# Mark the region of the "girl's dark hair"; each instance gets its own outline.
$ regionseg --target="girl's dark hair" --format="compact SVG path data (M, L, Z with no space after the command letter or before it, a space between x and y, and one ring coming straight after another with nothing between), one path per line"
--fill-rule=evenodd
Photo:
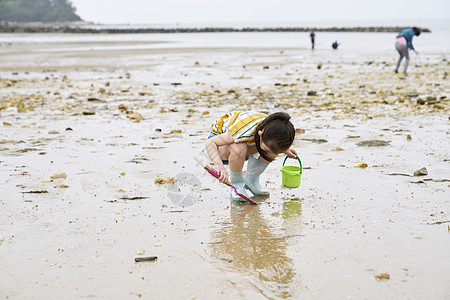
M418 36L420 35L422 31L421 29L422 28L414 27L412 29L417 37Z
M267 161L272 161L273 159L268 156L267 152L260 148L261 138L264 142L273 152L278 153L284 152L290 148L294 140L295 136L295 129L293 125L290 121L290 115L284 112L276 112L268 116L261 122L259 124L255 130L255 144L258 151L261 156ZM257 132L264 130L261 137Z

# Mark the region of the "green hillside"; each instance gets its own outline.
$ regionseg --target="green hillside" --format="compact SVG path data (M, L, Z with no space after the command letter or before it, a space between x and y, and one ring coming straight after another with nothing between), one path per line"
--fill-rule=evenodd
M82 19L76 14L76 10L72 5L71 1L67 0L0 0L0 21L21 22L56 22L79 21Z

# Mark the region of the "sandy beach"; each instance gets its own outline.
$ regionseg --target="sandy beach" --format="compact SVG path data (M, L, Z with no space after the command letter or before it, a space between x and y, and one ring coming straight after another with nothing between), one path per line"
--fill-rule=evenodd
M0 293L1 299L392 299L450 299L449 94L450 51L431 46L411 60L408 76L393 73L397 58L391 34L378 33L374 39L388 43L386 48L347 47L366 35L359 33L342 34L343 46L335 52L322 37L334 38L332 34L319 36L316 51L310 51L306 32L303 37L304 44L298 45L296 33L216 33L208 34L103 35L1 34L0 39ZM304 167L300 188L292 189L281 187L283 156L278 157L261 177L271 194L269 198L253 198L259 205L253 206L231 202L228 188L206 173L202 166L210 163L203 146L212 122L231 110L253 110L267 113L287 111L299 132L294 143ZM140 257L158 256L155 261L134 262ZM426 173L413 175L423 167Z

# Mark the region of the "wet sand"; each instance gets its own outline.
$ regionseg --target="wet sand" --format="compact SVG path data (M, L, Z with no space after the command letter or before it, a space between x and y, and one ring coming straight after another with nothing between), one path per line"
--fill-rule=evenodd
M52 298L147 299L344 299L446 299L450 296L449 126L449 53L430 53L411 62L408 76L393 74L396 52L358 54L320 49L313 52L301 47L177 47L161 41L145 42L16 42L0 44L0 242L0 297L12 299ZM278 157L261 177L271 192L271 197L264 199L253 198L260 205L252 206L232 203L227 189L203 170L203 165L209 163L203 147L211 122L229 110L288 111L296 128L305 129L305 134L298 134L294 144L305 167L300 188L288 189L281 186L281 168L284 157ZM135 262L135 256L158 256L155 262ZM156 178L174 177L176 183L156 184ZM428 176L412 176L421 167L427 168ZM60 171L65 172L67 179L49 177ZM389 273L389 279L376 279L376 274ZM366 168L354 167L359 163L367 164ZM375 140L372 147L363 142Z

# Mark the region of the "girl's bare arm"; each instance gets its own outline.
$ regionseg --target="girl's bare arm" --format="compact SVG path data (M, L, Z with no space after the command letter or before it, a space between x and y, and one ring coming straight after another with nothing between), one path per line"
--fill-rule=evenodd
M234 140L229 132L221 134L215 136L209 139L205 142L205 147L208 155L211 160L214 164L216 168L220 175L219 181L224 182L229 179L229 175L220 157L219 151L219 147L235 143Z

